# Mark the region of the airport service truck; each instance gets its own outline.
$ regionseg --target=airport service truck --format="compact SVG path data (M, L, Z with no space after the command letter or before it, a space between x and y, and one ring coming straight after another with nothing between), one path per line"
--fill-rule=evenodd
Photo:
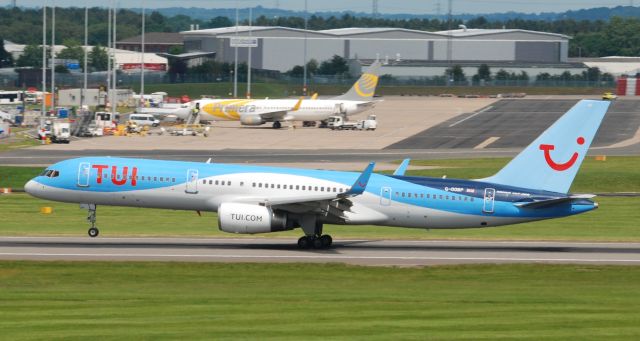
M51 120L46 120L44 127L38 130L38 139L49 137L52 143L70 143L71 132L70 131L70 123L65 121Z
M374 130L377 128L377 124L376 115L369 115L366 120L352 121L346 121L343 116L333 116L329 117L327 125L331 130Z

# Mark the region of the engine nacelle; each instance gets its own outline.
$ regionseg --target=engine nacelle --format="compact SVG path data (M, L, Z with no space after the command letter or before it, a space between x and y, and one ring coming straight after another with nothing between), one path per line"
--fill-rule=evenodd
M249 126L261 125L265 123L261 116L253 114L254 115L241 115L240 117L240 121L242 125L251 125Z
M218 223L220 231L239 234L250 234L274 232L288 230L295 228L288 221L286 214L275 212L268 207L250 204L230 203L222 203L218 209Z

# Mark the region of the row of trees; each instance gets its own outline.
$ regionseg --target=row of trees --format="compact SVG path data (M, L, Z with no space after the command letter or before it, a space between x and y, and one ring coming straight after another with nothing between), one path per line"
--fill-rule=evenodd
M499 28L531 30L564 34L573 37L570 47L570 56L598 57L612 55L635 56L640 54L640 19L615 17L608 21L596 20L597 21L564 19L554 21L513 19L504 21L488 20L482 16L465 21L458 19L451 21L436 19L393 19L358 17L348 14L338 17L323 17L312 15L308 21L308 27L313 30L330 29L349 27L392 27L431 31L439 31L458 27L461 23L470 28L495 29ZM0 32L14 42L22 44L38 44L41 40L41 31L33 27L41 27L42 9L0 8ZM168 17L156 12L152 12L146 16L147 32L177 32L189 29L191 24L198 24L201 29L232 26L233 22L227 17L218 16L206 21L191 18L185 15L179 15ZM84 8L56 8L57 36L77 41L83 41ZM107 10L103 8L91 8L89 12L89 44L106 46L107 41ZM118 11L118 38L122 39L138 35L141 31L141 15L134 11L122 9ZM304 28L304 17L282 17L270 18L261 16L254 20L254 25Z
M307 72L309 76L318 75L330 75L349 76L349 68L347 64L347 60L340 56L334 55L330 60L326 60L319 64L317 60L313 59L309 60L307 64ZM285 73L289 75L295 77L302 77L304 73L304 68L300 65L296 65L290 70Z
M42 68L42 56L43 50L41 46L37 45L27 45L24 50L23 54L15 61L15 65L19 67L29 67ZM108 62L108 55L106 49L100 46L94 46L88 54L88 65L91 71L102 71L107 70ZM65 48L56 54L56 59L76 60L80 62L80 67L84 69L84 51L81 45L73 40L70 40L65 43ZM65 66L59 65L56 71L63 72L68 72ZM48 47L45 55L50 56L50 48ZM3 49L0 49L1 56Z
M536 81L586 81L593 82L604 81L609 82L614 80L613 75L606 73L602 73L598 67L591 67L579 74L572 74L569 70L557 75L552 75L548 73L542 73L536 76ZM493 75L489 66L484 63L478 67L476 74L471 77L471 81L475 84L490 82L494 80L499 81L529 81L530 77L526 71L521 71L520 73L510 72L500 69ZM455 65L451 68L446 70L445 75L455 82L466 82L467 78L461 65Z

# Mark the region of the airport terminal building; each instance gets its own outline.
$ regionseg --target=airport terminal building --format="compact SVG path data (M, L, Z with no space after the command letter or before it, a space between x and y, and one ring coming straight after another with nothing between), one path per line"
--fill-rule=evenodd
M379 58L387 63L383 73L398 76L425 76L442 75L445 68L451 63L476 68L481 64L502 65L506 68L538 68L547 72L559 69L559 73L576 68L568 59L568 46L570 37L560 34L514 29L462 29L449 31L431 32L398 28L346 28L316 31L281 27L256 27L240 26L180 32L184 37L184 44L186 52L215 52L217 61L230 62L234 60L234 49L231 45L232 37L257 37L258 45L252 50L252 64L254 68L284 72L296 65L302 65L304 60L304 48L306 40L308 60L313 58L320 62L330 59L335 54L351 60L372 60ZM239 48L239 62L248 61L247 48ZM576 73L584 71L581 67Z

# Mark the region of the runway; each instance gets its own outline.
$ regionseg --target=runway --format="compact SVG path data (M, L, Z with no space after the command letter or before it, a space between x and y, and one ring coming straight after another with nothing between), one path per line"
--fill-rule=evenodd
M495 102L478 111L464 114L451 118L437 125L430 127L415 135L386 147L387 150L398 149L416 148L420 146L425 149L475 149L523 148L530 143L574 105L577 99L513 99ZM613 101L593 143L593 147L604 147L635 138L640 128L640 101L632 100Z
M493 241L421 241L399 240L335 240L333 248L326 250L298 250L295 239L239 238L208 238L196 239L174 238L99 238L95 239L70 237L0 237L0 260L79 261L168 261L191 262L267 262L290 263L340 263L375 266L423 266L445 264L514 263L598 264L640 265L640 243L529 242Z

